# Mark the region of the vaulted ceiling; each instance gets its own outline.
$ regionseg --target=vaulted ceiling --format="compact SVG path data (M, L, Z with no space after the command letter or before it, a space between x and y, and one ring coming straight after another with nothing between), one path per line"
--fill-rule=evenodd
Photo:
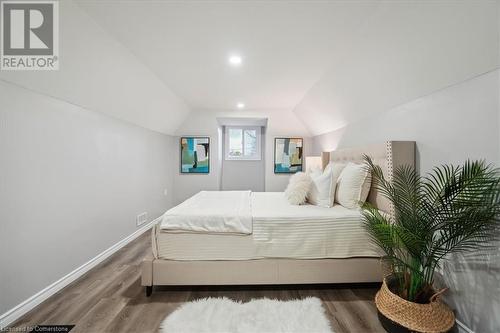
M379 113L498 68L499 64L499 38L498 3L493 1L393 1L385 2L369 17L350 44L346 46L341 58L332 61L330 68L309 90L304 99L295 107L294 111L314 135L325 133L342 127L368 117L375 117Z
M373 12L378 5L374 2L254 1L98 1L78 0L78 5L131 51L194 109L233 109L239 101L245 102L247 109L293 108L299 103L309 89L327 70L357 32L360 26ZM229 66L228 57L234 53L241 55L244 64L236 68Z
M237 0L233 1L155 0L69 0L60 2L60 70L52 72L0 72L1 79L91 110L97 111L162 133L175 134L192 111L233 112L238 102L243 102L245 114L276 110L285 117L294 117L293 123L303 122L301 128L313 135L325 133L475 76L497 68L499 61L499 4L495 1L412 1L408 0L394 1ZM240 54L244 62L238 67L229 66L228 57L233 54Z
M193 109L209 109L222 110L233 109L238 102L244 102L249 110L270 109L274 108L294 110L312 134L320 134L340 127L364 117L498 67L498 4L493 1L216 1L101 1L77 0L78 4L106 30L132 52ZM226 58L233 53L241 54L244 63L236 68L229 66Z

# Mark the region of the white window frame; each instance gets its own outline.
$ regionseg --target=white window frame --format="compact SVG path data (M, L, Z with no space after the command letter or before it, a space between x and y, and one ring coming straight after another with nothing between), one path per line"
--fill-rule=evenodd
M239 161L260 160L262 159L261 152L261 126L225 126L224 132L225 140L225 144L224 148L225 154L225 160ZM250 156L246 156L242 155L237 157L229 155L229 130L232 129L242 130L242 139L243 151L245 148L245 139L244 130L256 130L256 143L257 147L255 155Z

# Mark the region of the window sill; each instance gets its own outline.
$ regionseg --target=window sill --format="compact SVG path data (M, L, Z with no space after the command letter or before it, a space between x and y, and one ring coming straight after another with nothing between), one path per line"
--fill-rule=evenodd
M230 158L226 157L225 160L228 161L260 161L263 159L261 158Z

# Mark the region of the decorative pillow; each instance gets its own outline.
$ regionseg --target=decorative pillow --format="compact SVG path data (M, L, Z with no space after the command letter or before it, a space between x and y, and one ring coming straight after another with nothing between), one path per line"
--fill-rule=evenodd
M342 171L339 177L335 197L335 201L347 208L352 209L359 207L360 204L365 202L369 192L371 184L371 174L367 166L362 164L348 163Z
M325 169L325 171L321 173L311 173L311 177L312 181L309 193L307 195L307 199L311 204L324 207L331 207L332 200L330 199L335 192L335 186L332 182L332 176L331 169Z
M284 192L285 196L290 204L297 205L303 205L306 201L306 197L310 189L311 185L311 177L303 172L299 172L291 176L287 187Z
M316 176L322 174L323 172L322 168L316 167L312 168L311 168L306 171L306 173L312 177L314 175Z
M318 206L325 207L329 208L333 206L334 202L334 198L337 180L342 170L345 165L339 164L334 164L330 163L325 169L322 173L311 173L312 185L307 198L310 203Z

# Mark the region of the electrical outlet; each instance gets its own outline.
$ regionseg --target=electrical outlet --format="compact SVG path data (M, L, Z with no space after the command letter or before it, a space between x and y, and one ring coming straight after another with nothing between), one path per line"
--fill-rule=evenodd
M145 212L138 215L137 214L136 221L136 226L139 226L147 222L148 220L148 216L147 212Z

